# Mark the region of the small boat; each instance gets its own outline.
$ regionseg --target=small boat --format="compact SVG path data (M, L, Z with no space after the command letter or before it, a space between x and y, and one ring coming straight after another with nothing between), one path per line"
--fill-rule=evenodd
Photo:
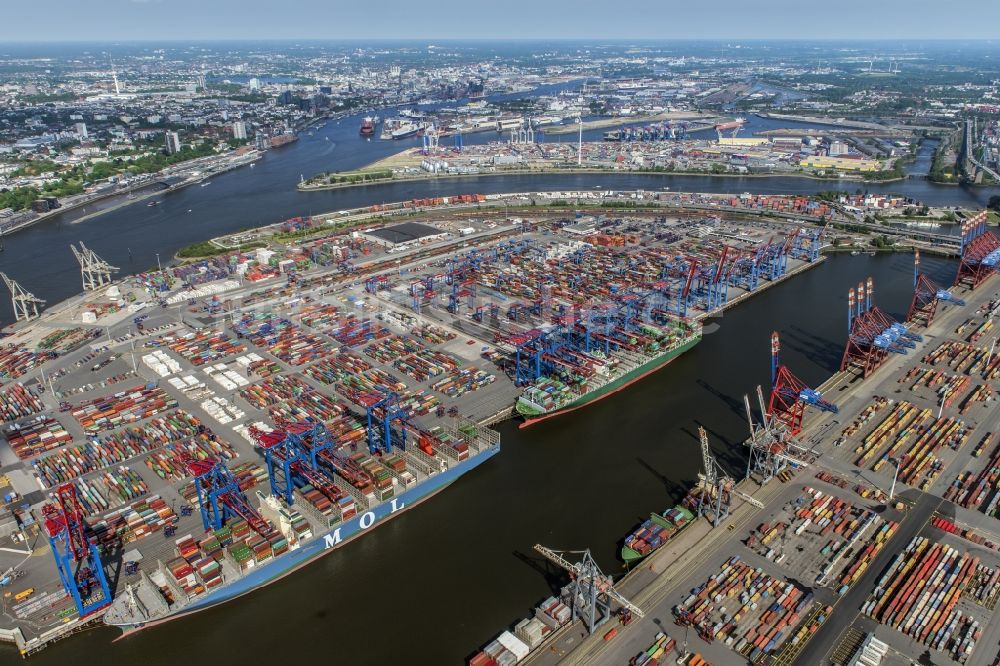
M192 209L188 209L188 211L186 212L191 213L192 211Z
M148 208L149 207L153 207L158 205L162 202L155 200L147 203Z
M209 182L205 182L201 184L201 187L205 187L211 184L210 180Z

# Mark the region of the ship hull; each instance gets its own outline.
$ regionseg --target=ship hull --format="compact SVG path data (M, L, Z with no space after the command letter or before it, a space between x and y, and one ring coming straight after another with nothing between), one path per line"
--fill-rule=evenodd
M676 538L694 519L694 515L684 507L678 506L674 509L682 509L685 515L685 523L678 527L672 523L662 515L654 513L650 514L650 519L658 525L667 529L671 530L669 537L658 546L644 553L639 552L627 545L623 545L620 554L623 561L628 566L651 555L666 545L672 540Z
M166 615L144 623L126 624L108 624L121 628L124 632L121 637L222 604L271 584L330 553L334 550L366 532L428 499L499 452L498 444L400 494L396 497L354 517L323 534L310 538L299 547L252 569L236 580L208 593L185 606L172 611Z
M664 367L700 342L700 335L690 341L667 353L652 359L599 388L590 391L580 396L571 402L548 412L533 414L523 409L523 403L519 401L517 405L518 412L523 416L524 420L519 427L524 428L536 423L583 408L629 386Z

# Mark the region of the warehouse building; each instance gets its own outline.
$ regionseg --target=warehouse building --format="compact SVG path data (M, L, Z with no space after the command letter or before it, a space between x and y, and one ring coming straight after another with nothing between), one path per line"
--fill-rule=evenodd
M449 236L448 232L443 232L436 228L428 225L412 222L406 222L401 224L364 231L361 235L372 242L390 249L400 249L405 246L442 239Z

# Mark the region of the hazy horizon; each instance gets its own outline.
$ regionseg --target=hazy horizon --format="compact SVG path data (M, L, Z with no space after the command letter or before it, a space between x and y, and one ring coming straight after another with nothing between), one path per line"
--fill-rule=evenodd
M624 7L584 0L548 0L544 3L515 0L482 6L468 0L432 0L418 5L406 0L385 0L375 7L362 2L330 4L329 0L285 0L277 11L267 0L71 0L51 0L45 3L15 3L5 9L6 25L23 27L34 35L29 39L4 39L1 43L193 41L288 40L321 41L401 40L518 41L551 40L661 41L722 40L885 40L887 34L891 40L996 40L996 26L1000 21L1000 4L993 0L967 0L957 12L955 6L924 0L840 0L828 9L796 0L714 0L709 8L696 4L675 5L658 0L638 0Z

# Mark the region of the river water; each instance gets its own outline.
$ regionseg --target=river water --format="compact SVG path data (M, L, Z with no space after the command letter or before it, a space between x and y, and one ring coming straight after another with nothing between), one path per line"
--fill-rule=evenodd
M238 601L111 643L117 632L106 628L65 640L31 660L40 664L65 664L83 656L94 663L193 664L257 663L266 658L373 664L398 659L430 664L457 664L522 616L564 582L532 554L534 542L562 549L591 548L605 571L619 571L617 551L624 536L652 510L663 510L682 495L698 469L697 425L705 425L720 462L738 475L744 464L742 394L769 379L769 334L774 328L782 333L783 359L806 383L818 384L838 367L846 333L846 291L868 275L874 276L880 306L901 317L909 305L913 268L909 256L836 256L791 281L760 294L717 320L718 330L663 371L584 410L519 431L513 423L501 425L502 453L430 500L288 578ZM212 236L297 215L381 202L454 193L603 188L654 188L722 192L807 193L831 187L831 183L797 179L582 175L518 177L394 184L307 194L294 191L300 174L356 167L401 148L400 144L358 139L357 116L304 135L299 142L271 152L255 166L219 176L207 187L191 187L162 197L163 203L152 209L140 204L75 224L69 214L8 237L0 267L51 303L79 291L79 271L66 245L81 240L112 263L132 272L149 268L182 246ZM982 205L989 193L910 180L882 187L936 204ZM923 265L939 283L950 283L955 263L928 257ZM0 658L18 659L10 648L0 648Z
M253 168L245 167L214 177L208 186L192 186L158 197L162 204L151 208L140 202L81 222L82 211L69 211L5 238L6 250L0 254L0 269L52 304L80 292L80 269L68 246L80 240L114 266L130 273L146 270L168 260L180 247L240 229L274 223L291 217L386 202L473 192L483 193L591 189L641 189L730 193L808 194L840 187L854 191L858 183L775 177L763 178L664 175L628 175L586 174L502 176L397 183L306 193L295 190L300 179L324 171L351 170L419 143L418 138L401 141L365 141L357 133L363 114L357 114L301 135L300 141L269 151ZM900 193L932 205L984 206L990 196L1000 189L937 185L919 177L896 183L862 185L867 191ZM749 116L746 133L781 127L807 127L800 123L781 122ZM931 146L926 145L912 168L912 173L927 173ZM0 294L0 322L12 321L10 301ZM466 144L496 140L495 132L466 135ZM604 130L585 132L585 139L599 140ZM547 140L576 141L575 135L558 135ZM558 90L567 85L546 87L542 92Z

